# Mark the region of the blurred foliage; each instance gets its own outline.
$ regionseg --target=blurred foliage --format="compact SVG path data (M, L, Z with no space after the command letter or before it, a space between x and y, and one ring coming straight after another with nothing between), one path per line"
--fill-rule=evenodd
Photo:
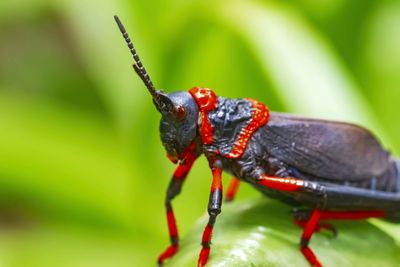
M130 67L132 59L111 16L118 14L125 24L156 86L168 90L186 90L196 85L212 88L220 95L228 97L252 97L265 102L273 110L298 113L307 116L344 120L361 124L371 129L395 155L400 151L400 130L398 104L400 97L400 3L396 1L329 0L267 1L224 0L214 1L153 0L143 1L16 0L0 1L0 266L132 266L132 262L143 262L142 266L151 266L168 241L164 215L164 193L174 167L166 159L158 137L158 122L159 118L143 86ZM180 229L183 234L206 209L210 177L205 160L201 159L193 169L182 194L174 203ZM258 193L243 185L238 198L256 197ZM396 226L391 228L392 236L400 241L400 232Z

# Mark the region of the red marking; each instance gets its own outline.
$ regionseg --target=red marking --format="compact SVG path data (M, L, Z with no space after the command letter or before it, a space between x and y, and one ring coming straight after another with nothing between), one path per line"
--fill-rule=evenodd
M209 111L214 109L217 108L218 104L218 99L216 95L211 89L207 88L193 87L193 88L189 90L189 92L195 99L199 106L202 110Z
M210 252L210 248L202 248L202 249L199 256L198 263L198 267L202 267L205 266L208 260Z
M213 226L208 224L207 225L203 233L202 242L203 247L200 253L198 261L198 267L203 266L207 263L209 257L210 251L210 249L209 245L210 245L213 228Z
M179 247L177 246L179 245L171 245L159 256L158 261L159 265L162 265L165 260L173 256L177 251Z
M194 158L193 160L187 160L179 165L175 171L173 175L174 177L174 179L176 179L180 180L185 178L190 170L194 162Z
M212 126L210 122L209 121L207 113L203 112L201 114L202 122L201 131L202 139L202 143L205 144L211 144L212 142Z
M178 157L182 159L179 165L176 169L173 175L174 179L183 180L187 175L198 156L195 152L196 147L196 143L194 142L193 142L186 151L182 152Z
M385 216L385 212L383 211L322 211L321 214L321 220L361 220L371 218L381 218Z
M226 197L226 201L232 201L234 198L236 194L240 184L240 180L235 177L233 177L230 182L228 186Z
M311 238L311 237L316 230L317 226L318 223L321 217L321 212L318 210L314 210L311 215L310 219L306 222L301 239L302 241L300 248L300 249L302 253L310 264L312 266L317 266L322 267L322 266L317 258L310 248L308 247L308 243ZM306 243L302 243L305 242L306 240Z
M199 107L201 114L202 123L201 127L202 143L207 145L212 143L212 134L213 130L208 118L207 112L212 110L218 107L218 98L214 92L210 89L206 88L195 87L191 89L190 88L189 92L193 97L197 103Z
M235 143L233 148L231 152L224 157L231 158L237 158L241 157L245 150L248 142L255 131L260 127L267 123L269 118L269 111L267 106L262 103L252 99L248 99L252 104L253 107L252 112L252 118L249 124L241 131L237 140Z
M179 180L184 179L187 174L189 171L192 165L193 164L188 165L184 164L185 165L179 165L177 169L175 171L173 175L174 177L174 179L178 179Z
M319 261L315 255L309 247L301 247L300 249L302 253L310 264L311 266L316 267L322 267L321 263Z
M216 168L212 170L213 175L213 179L211 187L211 192L215 191L216 190L222 190L222 169Z
M296 191L300 189L302 187L304 183L302 180L293 178L270 177L268 177L270 176L263 175L259 181L260 184L267 187L283 191Z
M178 237L177 225L176 222L174 214L172 210L171 208L171 210L167 210L167 220L169 232L170 237Z
M202 243L205 244L209 244L211 242L211 238L213 229L213 226L208 224L207 225L203 233L202 239Z

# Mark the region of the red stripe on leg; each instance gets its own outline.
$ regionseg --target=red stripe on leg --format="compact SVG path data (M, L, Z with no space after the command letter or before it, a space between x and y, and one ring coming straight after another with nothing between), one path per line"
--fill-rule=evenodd
M202 247L201 251L199 255L198 263L198 267L200 267L204 266L207 262L209 257L210 251L210 246L213 229L213 226L209 224L208 223L204 230L202 238Z
M212 170L213 175L213 179L211 187L211 191L209 200L208 204L208 208L209 220L203 232L202 241L202 248L199 257L198 262L198 266L203 266L207 263L210 252L210 246L213 229L214 223L215 225L216 218L221 211L222 189L222 170L220 167L222 162L218 161L214 158L209 158L209 164Z
M321 212L317 210L314 210L310 218L307 222L304 228L302 239L309 240L314 232L315 232L319 219L320 221L321 216Z
M189 164L185 165L179 165L177 169L175 171L173 175L174 179L177 178L175 179L181 180L179 179L184 179L191 168L192 166L192 164Z
M321 265L317 258L310 248L308 246L311 238L314 232L316 231L319 220L321 216L321 212L317 210L314 210L311 215L310 219L306 221L304 228L300 243L300 249L302 253L310 264L312 266L322 267L321 266Z
M264 175L260 178L259 182L260 184L269 188L270 188L283 191L296 191L300 189L304 184L303 180L292 178L271 177Z
M187 175L198 156L196 153L196 146L197 146L196 142L193 142L189 147L178 155L177 158L181 160L173 175L173 177L179 180L184 179ZM170 159L174 160L174 158L167 154L167 155Z
M211 192L212 192L218 189L222 191L222 169L218 168L216 168L212 170L213 175L213 179L211 187Z
M167 220L169 232L170 237L173 238L177 238L178 236L177 226L174 214L172 210L172 209L168 210L167 211Z
M207 263L209 256L210 252L210 248L202 248L202 249L199 256L198 263L198 267L203 267Z
M301 247L301 251L302 253L310 264L312 266L318 267L322 267L321 263L320 263L315 255L309 247Z
M202 240L202 244L205 245L209 245L210 241L211 243L211 239L213 228L214 227L208 224L207 225L203 233Z

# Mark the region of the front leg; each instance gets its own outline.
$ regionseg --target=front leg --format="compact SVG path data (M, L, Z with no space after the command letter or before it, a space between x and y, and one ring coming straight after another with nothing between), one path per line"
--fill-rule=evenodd
M162 266L165 260L173 256L177 251L179 247L179 240L177 227L176 222L171 203L173 198L174 198L181 192L182 186L193 164L197 157L194 153L188 153L188 155L185 159L180 162L174 173L167 190L166 198L165 203L167 219L169 233L170 239L170 246L159 256L158 261L158 265Z
M209 220L207 224L203 233L202 240L202 248L199 256L198 263L198 267L203 267L207 262L209 257L211 240L213 229L216 219L216 218L221 211L222 195L222 165L221 161L212 159L213 160L209 160L211 169L212 170L213 178L209 200L208 207Z

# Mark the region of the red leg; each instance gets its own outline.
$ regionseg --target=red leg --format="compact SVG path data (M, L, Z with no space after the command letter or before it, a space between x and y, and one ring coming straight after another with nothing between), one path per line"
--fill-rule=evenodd
M173 256L177 251L179 247L179 240L176 222L172 207L170 203L166 204L167 214L167 221L171 245L162 253L160 255L158 259L158 263L161 267L165 260Z
M205 266L208 260L210 252L210 248L211 240L213 229L216 219L216 218L221 211L222 195L222 170L218 161L213 161L210 163L211 169L212 167L213 178L208 206L209 220L207 224L203 233L202 240L202 247L201 251L199 255L198 263L198 267L202 267Z
M332 226L328 224L319 224L319 220L359 220L371 218L380 218L385 216L384 211L324 211L314 210L309 218L306 222L304 226L304 230L300 242L300 249L302 253L310 264L312 266L320 267L322 266L318 259L313 252L308 246L311 239L312 235L316 232L323 226Z
M376 210L374 211L325 211L321 212L321 220L361 220L371 218L381 218L385 216L385 212L383 211Z
M238 178L234 177L232 177L232 178L228 186L228 187L225 199L226 202L230 202L234 199L240 184L240 180Z
M313 234L316 230L317 225L321 216L321 214L318 210L314 210L311 215L310 219L306 222L300 243L300 249L302 253L310 264L312 266L320 267L322 266L315 255L312 251L308 246L308 245Z
M372 218L380 218L385 216L384 211L324 211L314 210L308 220L304 223L300 223L304 228L300 243L300 250L307 260L312 266L320 267L322 266L318 259L313 252L308 246L313 233L323 228L331 228L332 226L328 224L319 224L319 220L358 220ZM289 192L298 191L306 186L304 180L287 177L274 177L263 175L258 179L258 183L269 188Z
M310 217L310 211L305 210L301 210L295 209L293 212L294 220L294 224L304 229ZM332 232L333 236L335 237L337 236L337 232L336 228L332 225L328 223L323 223L319 222L316 227L315 232L318 232L324 229L329 231Z
M316 227L315 232L319 232L323 229L327 230L331 232L335 238L337 235L337 230L332 224L326 223L318 223ZM304 229L307 223L307 220L294 219L294 223L298 226Z
M161 266L163 265L164 261L173 256L177 251L179 247L179 239L176 221L175 218L171 202L173 198L177 196L181 191L182 186L184 181L192 166L197 157L194 153L189 152L186 158L182 160L176 169L169 185L167 192L165 205L167 218L168 228L170 239L170 245L158 258L158 265Z

